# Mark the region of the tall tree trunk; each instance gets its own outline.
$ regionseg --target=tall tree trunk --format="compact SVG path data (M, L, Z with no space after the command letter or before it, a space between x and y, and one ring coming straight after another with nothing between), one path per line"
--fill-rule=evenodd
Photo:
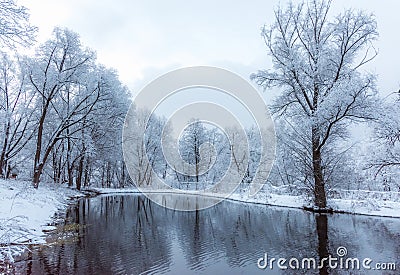
M76 186L77 190L81 190L83 174L84 164L84 154L83 154L80 159L79 161L77 177L76 182Z
M74 166L71 160L72 150L71 140L70 135L70 128L67 128L66 130L66 134L67 138L66 139L67 145L66 158L67 164L68 182L68 186L71 187L73 186L73 174ZM71 113L70 112L70 97L69 86L66 87L67 99L67 114Z
M314 188L315 204L318 208L322 209L326 208L327 203L326 198L325 188L325 184L322 171L322 167L321 152L319 147L320 145L320 140L319 131L317 127L313 125L312 132L312 152L313 152L312 156L313 168L314 184Z
M10 131L10 121L8 120L4 136L3 146L0 158L0 175L4 177L6 177L7 172L7 168L8 162L6 154L9 140L8 142Z
M34 188L38 188L39 183L41 174L43 169L43 162L41 162L42 141L44 126L44 124L50 102L49 98L45 99L47 100L43 99L43 107L41 116L39 120L36 144L36 148L34 162L34 175L32 181Z

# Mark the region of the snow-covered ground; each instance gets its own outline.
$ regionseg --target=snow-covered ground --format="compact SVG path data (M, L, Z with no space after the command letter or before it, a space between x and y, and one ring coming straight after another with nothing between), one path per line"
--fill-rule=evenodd
M52 227L47 225L54 222L53 215L67 208L68 200L72 197L76 197L83 196L83 194L75 190L59 185L45 183L41 183L38 189L34 189L30 182L26 182L14 180L0 180L0 262L6 258L10 261L17 255L25 249L25 245L33 243L41 243L45 242L44 229L50 230ZM11 244L11 246L6 245Z

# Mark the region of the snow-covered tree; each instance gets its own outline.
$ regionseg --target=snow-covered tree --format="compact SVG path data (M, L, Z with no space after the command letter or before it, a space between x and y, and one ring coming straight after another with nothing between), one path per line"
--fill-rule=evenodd
M240 177L240 175L244 175L247 171L248 165L247 161L249 157L249 153L248 142L246 139L243 139L243 135L239 134L244 131L235 127L231 127L226 129L227 134L230 142L231 155L227 156L232 160L233 163L235 174L231 176L234 178ZM238 155L234 152L239 152L240 154Z
M100 88L100 92L101 98L93 110L83 122L86 125L82 125L80 144L77 149L79 151L78 170L78 180L80 174L84 173L85 177L84 184L87 185L89 180L93 182L99 182L104 186L125 187L129 181L122 153L122 130L125 116L131 102L129 91L119 80L116 72L101 66L98 68L96 73L103 83Z
M124 119L130 103L129 90L121 84L115 71L97 64L95 53L91 50L82 46L78 34L66 29L56 28L53 33L53 37L38 47L34 56L12 56L1 52L0 61L0 176L8 177L11 171L21 170L21 177L31 177L36 188L41 178L59 183L67 182L70 186L75 185L78 189L95 181L105 186L125 186L129 181L122 155L121 138ZM0 41L10 46L17 44L27 45L31 42L35 29L23 22L18 21L23 17L28 20L25 8L15 6L14 1L0 1L0 21L4 24L0 28ZM29 173L30 168L25 163L34 162L34 169ZM14 18L11 12L19 13ZM9 14L3 21L3 14ZM15 25L12 30L11 20Z
M101 80L95 78L91 72L94 65L95 54L91 51L82 47L80 43L78 35L68 30L56 28L54 32L54 37L43 44L38 50L35 58L31 59L30 64L30 73L29 77L30 83L39 96L37 100L38 117L34 166L33 184L37 187L44 167L49 157L52 150L59 140L66 138L70 139L74 132L72 128L83 121L92 110L94 106L100 97L100 90ZM70 152L69 147L66 152Z
M201 121L197 120L194 120L189 122L188 126L187 126L179 139L179 151L182 159L190 165L195 165L195 172L194 179L196 186L197 191L199 181L201 157L200 150L201 145L208 141L207 138L207 130ZM187 182L192 177L186 177Z
M228 137L218 127L214 127L210 129L207 129L207 142L211 147L210 148L214 148L203 157L206 157L205 166L209 169L202 178L203 182L209 185L214 184L220 181L224 175L228 170L230 163L231 148L229 142Z
M1 119L0 140L0 175L6 178L10 177L10 171L16 168L19 161L15 158L31 139L34 133L35 127L33 116L35 109L30 106L35 96L35 92L28 89L26 84L27 80L26 74L21 67L21 62L3 52L0 58L0 115Z
M13 48L17 45L27 46L32 44L35 40L35 35L38 29L29 23L29 15L28 11L25 7L17 5L16 0L0 0L0 43L11 48Z
M372 118L372 106L374 101L375 87L375 75L361 73L360 68L376 56L372 43L377 37L376 22L374 16L361 11L347 10L335 17L329 16L331 1L321 0L311 0L297 5L289 4L286 9L278 8L275 12L275 22L269 27L263 27L262 35L273 62L273 70L264 70L252 75L252 79L265 88L277 87L281 88L281 95L275 100L272 110L276 116L282 116L293 124L302 124L307 125L300 135L308 141L307 156L310 160L314 198L315 206L322 209L326 207L326 196L327 168L323 165L328 163L326 159L335 146L335 142L346 137L346 131L350 122L359 121Z
M155 113L151 114L149 110L140 108L129 112L125 122L129 124L128 130L124 133L124 146L126 151L124 153L125 161L129 162L129 171L133 182L138 186L146 186L152 184L155 174L161 178L166 179L168 167L164 155L162 146L168 146L172 143L165 139L169 139L171 128L163 117L158 117Z
M183 162L177 162L181 166L173 167L184 173L175 173L176 179L179 183L185 182L188 189L190 187L197 190L199 187L208 188L219 182L228 170L230 163L230 146L228 138L220 129L214 126L208 125L196 119L192 119L188 123L178 141L179 147L179 154ZM190 183L194 183L193 186L189 186Z
M371 154L368 167L375 169L375 176L381 174L384 178L384 180L389 187L388 177L394 178L398 178L400 165L400 93L397 93L397 98L393 101L387 101L382 104L382 108L377 113L377 119L374 124L375 134L376 139L371 150ZM400 182L397 183L400 189Z
M54 181L66 181L71 185L75 184L78 189L82 186L86 186L94 182L100 184L105 187L121 187L127 185L127 176L122 156L121 141L122 143L121 134L124 118L130 102L129 96L127 88L121 84L115 71L107 69L102 66L96 66L93 70L89 77L97 86L99 97L89 114L86 114L84 118L76 124L72 126L65 131L68 137L61 139L53 149L53 157L52 170L60 176L54 177ZM66 170L67 176L63 175Z

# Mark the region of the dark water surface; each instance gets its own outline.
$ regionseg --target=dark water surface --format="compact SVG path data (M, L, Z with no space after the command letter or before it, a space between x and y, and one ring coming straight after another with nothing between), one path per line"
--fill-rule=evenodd
M153 203L141 195L117 195L81 199L76 206L71 207L67 214L66 226L48 238L54 245L33 249L26 260L16 264L17 272L23 274L186 274L296 274L300 273L313 274L367 274L366 270L320 269L280 270L275 262L272 270L268 267L264 270L257 268L257 261L267 253L268 261L273 257L290 259L295 257L301 261L302 257L319 259L331 255L337 257L337 248L342 246L347 249L345 257L372 258L371 267L378 263L397 262L397 274L400 274L400 219L380 218L342 214L328 215L319 215L297 210L226 201L206 210L183 212L167 209ZM396 274L396 271L375 272L370 274ZM193 196L188 200L195 200L200 198Z

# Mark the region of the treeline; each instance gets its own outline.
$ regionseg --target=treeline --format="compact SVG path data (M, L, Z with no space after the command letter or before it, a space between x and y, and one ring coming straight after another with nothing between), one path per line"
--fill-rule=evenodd
M31 180L36 189L42 180L57 183L66 183L79 189L84 186L94 185L104 187L123 187L134 183L140 186L151 184L157 175L173 187L192 189L204 188L215 184L225 175L230 165L234 168L228 176L235 183L240 175L244 175L243 182L250 182L259 167L260 157L259 147L260 137L255 128L248 128L247 133L248 140L238 139L240 129L227 129L225 134L216 128L210 128L196 120L189 121L187 127L178 141L172 138L172 126L168 124L165 118L152 114L149 121L145 121L149 114L147 110L138 109L130 119L134 125L133 134L128 141L132 157L129 174L124 162L122 147L122 132L126 113L131 103L130 92L119 80L116 72L97 63L95 52L81 44L78 34L66 29L56 28L49 40L38 46L32 56L27 56L2 52L0 63L0 123L0 176L4 178L17 177L24 180ZM168 164L162 145L173 156ZM232 155L232 148L239 148L240 155ZM201 148L205 143L212 147ZM195 167L194 173L189 167Z
M189 121L179 137L173 137L172 132L172 126L168 124L166 120L153 114L150 116L149 123L143 128L140 117L146 117L144 110L137 110L132 117L136 117L131 136L123 141L129 143L125 152L132 178L137 185L143 187L153 184L155 175L168 185L179 189L199 190L212 187L219 183L222 179L235 185L240 183L243 190L247 189L249 185L244 183L251 183L257 172L265 175L264 182L267 178L267 165L262 163L261 152L261 133L257 127L251 127L244 129L228 128L223 131L217 127L207 124L195 119ZM240 138L239 133L244 133L244 138ZM137 141L143 138L143 142Z
M7 178L17 175L21 178L30 178L36 188L42 179L50 180L59 183L67 182L70 186L75 185L78 189L95 181L107 187L116 182L121 186L126 185L127 179L122 158L120 139L125 114L130 104L130 92L119 80L116 72L97 63L95 52L83 46L77 34L69 30L56 28L51 39L37 47L34 56L23 56L1 53L0 74L0 113L2 126L0 130L0 176Z

